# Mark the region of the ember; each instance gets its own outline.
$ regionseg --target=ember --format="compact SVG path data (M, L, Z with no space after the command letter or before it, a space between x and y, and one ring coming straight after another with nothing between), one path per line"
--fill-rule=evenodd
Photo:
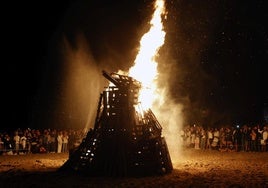
M102 75L115 85L110 86L103 91L100 96L94 128L92 131L89 131L86 137L78 148L69 156L69 160L60 169L71 170L88 174L94 176L143 176L170 173L173 168L165 138L161 134L162 128L151 110L143 110L142 106L138 100L139 91L141 87L141 83L131 77L113 73L109 75L104 70Z

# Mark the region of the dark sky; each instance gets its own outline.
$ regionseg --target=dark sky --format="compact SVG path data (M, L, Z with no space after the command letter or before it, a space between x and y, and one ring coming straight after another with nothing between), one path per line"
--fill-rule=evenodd
M268 3L264 0L251 1L247 0L235 1L231 0L223 1L215 0L195 1L174 0L168 1L167 8L169 13L165 25L167 35L165 44L160 53L163 58L159 67L163 70L169 70L169 86L171 95L177 102L185 105L184 113L190 123L198 122L216 125L224 123L257 122L262 121L264 105L268 100L266 66L268 59L268 32L267 25ZM4 43L2 47L2 73L1 78L3 97L3 120L6 120L2 127L43 127L50 116L50 111L60 92L56 86L61 82L57 78L63 65L61 61L61 40L63 35L75 50L77 48L75 40L78 33L83 33L90 47L92 54L97 64L109 58L118 63L104 66L110 70L128 67L135 56L135 49L141 36L146 30L146 24L151 14L152 4L150 0L128 1L105 1L67 0L65 1L44 1L12 3L6 4L4 8L9 11L2 17L2 36ZM40 113L36 113L37 109L42 109ZM51 119L57 119L54 115Z

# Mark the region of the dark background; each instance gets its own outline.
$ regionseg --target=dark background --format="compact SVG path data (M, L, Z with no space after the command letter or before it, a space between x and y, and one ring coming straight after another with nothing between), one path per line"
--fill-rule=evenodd
M3 97L2 116L3 121L1 130L13 127L72 127L76 124L76 120L69 121L70 111L57 108L56 113L66 114L59 117L51 112L57 101L61 99L61 86L61 71L64 66L62 59L62 35L67 40L74 50L77 49L76 37L81 31L90 47L90 52L100 70L104 67L109 71L115 71L129 67L134 60L139 39L146 30L146 25L152 12L152 1L147 0L131 1L100 1L71 0L67 1L54 1L16 2L7 3L2 7L7 10L2 16L2 38L4 42L2 46L2 68L1 81ZM168 16L165 22L165 28L167 33L165 45L159 54L163 57L160 61L159 70L167 70L170 95L176 102L184 105L185 123L201 123L205 125L214 126L225 124L248 123L262 123L264 119L263 113L268 101L266 66L268 58L268 32L267 28L268 8L267 2L263 0L249 1L219 1L215 0L195 1L173 1L167 3ZM84 116L79 116L79 128L86 121ZM102 63L109 58L109 64Z

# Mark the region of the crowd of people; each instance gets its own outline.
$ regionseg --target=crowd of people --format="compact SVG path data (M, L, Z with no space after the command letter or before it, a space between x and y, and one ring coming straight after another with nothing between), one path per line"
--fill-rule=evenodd
M261 126L257 125L251 126L247 125L239 126L240 125L234 126L229 126L218 128L208 128L206 129L201 126L197 126L195 125L186 127L182 130L180 134L184 149L185 148L192 148L205 150L207 149L211 149L223 151L234 151L239 152L237 151L254 152L268 152L268 124Z
M66 153L70 150L79 145L85 135L85 130L66 130L46 129L42 130L36 129L32 129L26 128L28 129L18 129L14 131L9 132L5 131L0 134L0 155L15 155L33 153Z
M260 126L259 125L251 126L245 125L241 126L229 126L218 128L205 128L201 126L192 125L194 126L187 126L182 129L179 136L180 136L183 148L192 148L205 150L209 149L224 151L243 151L250 152L248 151L257 152L268 152L268 125ZM18 129L10 133L6 132L0 132L0 155L15 155L33 153L66 153L80 145L87 132L84 130L66 130L46 129L42 130L36 129L32 129Z

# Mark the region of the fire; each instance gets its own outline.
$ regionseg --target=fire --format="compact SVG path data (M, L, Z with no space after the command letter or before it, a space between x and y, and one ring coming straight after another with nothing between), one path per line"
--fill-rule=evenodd
M163 22L162 18L166 18L165 1L163 0L155 0L154 8L154 12L150 21L150 28L148 32L144 34L140 41L140 48L133 65L128 71L127 73L118 72L118 74L128 75L141 83L142 88L140 88L139 93L138 99L140 105L134 105L135 109L139 115L143 118L144 114L147 110L152 109L160 120L160 123L165 125L163 132L167 137L167 142L172 160L174 161L178 160L178 156L180 156L181 152L181 147L180 141L178 137L179 130L182 125L183 119L181 112L182 106L179 104L175 104L172 100L168 100L167 97L166 88L161 88L157 85L158 73L158 64L156 60L159 50L163 45L165 41L165 37L166 33L164 30Z
M134 64L129 70L129 76L130 76L141 82L142 87L139 94L139 101L143 109L141 109L137 106L135 107L139 114L143 115L144 111L143 110L153 109L157 116L160 120L161 124L165 125L163 132L167 139L167 143L170 151L171 159L176 162L181 153L180 148L181 144L179 142L178 136L179 128L182 122L181 111L181 105L175 104L173 102L166 99L166 93L165 89L158 87L157 83L158 75L157 67L158 65L156 58L159 50L165 42L165 37L166 33L163 26L162 18L165 18L166 14L165 7L165 0L156 0L154 6L155 4L155 9L152 18L150 22L151 26L149 31L144 34L140 41L140 48L139 52L136 57ZM161 106L164 102L166 107ZM157 103L157 108L152 108L155 107Z
M157 97L156 90L157 89L156 80L158 75L157 68L157 63L155 59L158 55L158 51L164 43L165 39L165 32L163 29L162 18L165 14L165 4L164 0L156 0L155 5L154 4L155 9L152 18L150 22L151 26L149 31L143 35L140 41L140 48L139 52L136 57L134 64L129 70L129 76L130 76L141 82L143 87L140 92L139 96L139 100L144 108L147 109L151 107L154 101Z

